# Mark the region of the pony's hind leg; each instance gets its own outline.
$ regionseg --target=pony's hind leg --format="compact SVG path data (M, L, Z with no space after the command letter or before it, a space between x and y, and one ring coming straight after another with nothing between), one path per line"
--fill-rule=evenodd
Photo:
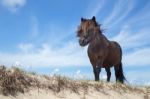
M120 64L114 66L116 79L116 83L118 80L120 83L124 83L125 78L123 72L122 63L118 63Z
M107 75L107 81L110 82L111 73L110 68L111 67L106 67L108 68L105 68Z
M118 73L119 67L120 66L116 65L114 67L115 72L116 82L118 81Z

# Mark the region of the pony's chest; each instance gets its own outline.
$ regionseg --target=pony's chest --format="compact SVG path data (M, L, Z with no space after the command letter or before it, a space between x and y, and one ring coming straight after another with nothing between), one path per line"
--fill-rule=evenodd
M90 47L89 45L88 52L89 57L94 57L92 58L98 59L100 57L104 57L105 55L106 50L103 49L105 48L100 47L102 48L98 47L100 48Z
M94 46L90 45L88 48L88 52L92 54L96 54L97 55L105 52L106 50L106 46L101 46L103 45L99 46L100 45Z

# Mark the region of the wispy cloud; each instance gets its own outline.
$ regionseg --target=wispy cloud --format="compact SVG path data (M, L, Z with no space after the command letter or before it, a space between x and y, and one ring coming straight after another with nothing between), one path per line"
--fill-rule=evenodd
M122 20L127 16L128 16L128 15L132 10L135 6L135 2L132 1L128 2L128 0L123 0L125 1L119 0L114 6L112 10L112 11L109 16L104 19L104 25L109 26L109 27L114 25Z
M150 3L148 0L145 5L144 4L142 8L137 11L139 12L134 15L136 16L129 18L131 19L126 20L126 23L131 24L135 24L139 22L140 22L140 25L142 21L143 23L143 19L145 23L147 19L148 20L150 17L150 13L148 13L149 5L150 7Z
M130 49L130 48L134 49L145 46L150 44L149 42L150 36L148 30L149 32L149 28L143 28L137 31L138 32L131 31L133 30L129 27L131 26L124 26L120 32L119 34L118 32L118 34L111 38L111 40L115 40L115 41L119 42L124 49Z
M146 48L139 48L139 49L129 53L125 54L123 58L123 62L125 66L149 66L150 64L150 47Z
M62 40L68 40L71 38L67 38L71 35L71 37L75 38L76 36L76 32L75 34L76 27L75 25L71 25L67 27L63 26L64 25L57 24L53 22L48 22L41 27L40 26L41 20L38 19L37 16L30 16L30 30L29 28L30 32L29 30L30 33L29 34L30 38L35 40L36 43L36 40L39 44L37 45L39 45L44 42L46 42L53 47L58 47L56 46L65 44L65 41Z
M3 4L1 5L5 7L12 12L16 12L18 9L22 7L26 4L26 0L1 0L0 3Z
M114 4L114 8L113 6L112 11L110 15L105 18L104 24L108 24L111 20L112 22L112 18L113 20L119 13L121 9L119 9L120 5L122 2L123 1L119 0L116 4L115 6Z
M87 9L86 16L90 17L95 16L96 16L100 13L106 2L103 2L106 0L96 0L95 2L93 1L91 2Z
M150 65L150 48L147 46L150 45L149 40L150 38L148 30L149 31L148 27L147 29L141 29L137 32L136 33L132 32L130 28L128 27L130 26L125 26L118 35L117 35L110 39L117 41L118 42L119 42L123 49L124 54L123 55L123 62L125 65L126 66L146 66ZM131 51L128 51L129 50Z

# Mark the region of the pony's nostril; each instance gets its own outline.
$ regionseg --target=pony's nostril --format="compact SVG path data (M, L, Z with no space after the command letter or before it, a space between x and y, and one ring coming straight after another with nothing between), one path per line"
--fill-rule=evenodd
M79 39L79 43L81 46L85 44L85 40L83 39Z
M82 43L85 43L85 40L83 38Z
M88 44L88 43L87 39L84 38L80 38L79 40L79 44L82 46L84 46Z

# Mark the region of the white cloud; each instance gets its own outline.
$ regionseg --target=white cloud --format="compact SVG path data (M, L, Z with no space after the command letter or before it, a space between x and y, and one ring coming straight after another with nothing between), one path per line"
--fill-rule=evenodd
M59 68L55 68L50 74L50 76L53 76L57 74L58 76L60 73L60 69Z
M18 44L20 45L18 46L20 50L24 53L27 53L32 51L33 49L33 45L32 44L28 44L20 43L22 44Z
M57 68L53 70L55 71L53 72L57 72L61 71Z
M77 70L73 77L75 78L73 79L83 79L84 78L85 80L85 74L81 73L81 70Z
M137 50L130 53L125 54L123 57L123 62L125 66L149 66L150 64L150 48L149 47L147 48L142 48Z
M16 61L13 65L13 66L18 67L22 66L21 65L19 61Z
M77 75L81 73L80 69L79 71L78 69L76 72Z
M47 44L43 44L41 48L34 49L30 51L30 43L28 48L28 44L24 45L21 46L24 46L20 48L24 51L16 54L0 53L0 63L5 64L9 66L13 64L16 60L20 62L21 65L25 67L28 66L34 67L38 67L59 66L84 66L89 65L89 61L86 54L86 51L81 49L80 46L76 43L70 42L72 43L67 43L64 47L60 48L54 49L48 45ZM27 52L25 53L23 52Z
M1 4L12 12L16 12L19 8L24 6L26 4L26 0L1 0L0 4L1 2Z

